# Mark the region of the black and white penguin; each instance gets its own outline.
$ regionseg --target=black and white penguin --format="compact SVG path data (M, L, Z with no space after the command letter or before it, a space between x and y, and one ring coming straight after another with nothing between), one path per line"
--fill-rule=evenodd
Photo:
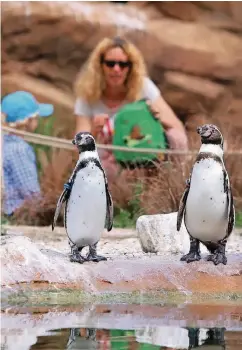
M71 330L70 328L70 333L68 341L66 346L66 350L78 350L82 349L89 350L87 349L94 350L99 348L98 340L97 342L96 338L96 329L92 328L81 329L83 334L85 331L85 335L82 335L81 332L80 328L72 328Z
M188 336L189 342L188 350L192 349L203 350L225 350L226 346L225 341L225 328L187 328L188 332Z
M53 231L63 203L65 202L64 221L64 225L69 239L69 243L71 247L71 254L70 261L82 263L85 261L97 261L106 260L106 257L98 256L96 250L96 246L105 227L109 232L112 228L113 222L113 204L111 195L108 188L108 184L106 176L99 159L94 138L89 132L81 132L76 134L72 143L77 146L79 153L79 158L68 182L64 185L64 189L58 200L52 226ZM89 246L89 254L84 258L80 253L85 246Z
M204 244L211 253L206 260L213 262L216 265L220 263L227 264L227 259L225 255L225 250L227 239L232 232L235 220L235 215L232 192L227 172L223 160L223 138L221 133L215 125L210 124L206 124L196 129L201 138L201 146L187 184L186 188L180 201L177 218L177 229L179 232L184 214L184 222L187 230L190 236L190 252L180 259L189 263L201 259L199 246L200 242Z

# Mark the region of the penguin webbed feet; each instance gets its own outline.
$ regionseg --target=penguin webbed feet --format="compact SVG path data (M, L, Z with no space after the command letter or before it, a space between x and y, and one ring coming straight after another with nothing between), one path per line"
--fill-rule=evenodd
M196 261L199 261L201 258L199 246L199 242L198 240L193 238L190 235L190 249L189 253L181 257L180 261L187 261L185 262L189 263Z
M97 253L96 249L97 243L91 246L89 246L89 252L86 258L86 261L91 261L95 262L106 261L107 259L107 258L103 256L97 255Z
M226 254L220 253L216 253L211 255L210 254L207 258L207 261L211 261L215 264L213 265L217 265L221 263L225 265L227 264L227 259L225 255Z
M199 252L192 251L192 252L190 251L189 253L183 256L182 256L180 260L182 261L186 261L188 263L196 261L199 261L201 258L201 256Z
M77 262L81 264L85 262L87 260L82 256L81 255L78 248L76 247L78 246L73 246L72 248L71 246L71 250L70 261L73 262Z
M227 259L225 255L225 248L226 242L219 242L216 244L212 244L212 246L211 248L209 244L206 245L208 249L212 254L207 257L207 261L211 261L216 265L221 264L219 263L226 265L227 263Z

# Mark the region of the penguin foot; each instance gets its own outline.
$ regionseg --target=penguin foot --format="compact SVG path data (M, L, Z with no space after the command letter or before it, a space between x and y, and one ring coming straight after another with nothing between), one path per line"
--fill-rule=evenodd
M201 257L199 252L195 252L193 251L191 252L190 252L187 254L181 257L180 261L186 261L188 263L196 261L198 261L202 258Z
M74 252L76 253L72 253L70 256L70 261L73 262L77 262L81 264L85 262L86 260L85 258L81 256L78 252Z
M91 254L89 253L86 258L86 261L91 261L95 262L106 261L107 259L106 257L95 254Z
M217 265L221 263L225 265L227 264L227 259L224 253L220 252L214 254L212 254L207 257L207 261L211 261L215 264L213 265Z
M91 261L95 262L106 261L107 259L108 258L98 255L97 254L97 243L93 244L95 245L90 245L89 248L89 252L86 258L87 261Z

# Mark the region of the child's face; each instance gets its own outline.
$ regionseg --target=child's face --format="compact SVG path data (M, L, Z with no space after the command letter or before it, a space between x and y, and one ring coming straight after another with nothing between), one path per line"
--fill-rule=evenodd
M29 120L28 130L31 132L33 132L37 129L39 120L38 117L39 116L32 118Z

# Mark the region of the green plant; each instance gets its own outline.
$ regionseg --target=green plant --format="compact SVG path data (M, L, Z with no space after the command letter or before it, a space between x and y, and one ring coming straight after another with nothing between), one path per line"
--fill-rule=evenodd
M144 189L144 184L140 181L137 182L133 184L133 185L131 198L127 201L127 206L126 204L125 208L119 207L118 203L117 202L114 208L114 227L126 228L127 227L135 227L136 221L139 215L142 215L143 211L141 205L140 199L143 191Z
M131 214L128 210L120 208L114 208L114 227L119 228L127 228L127 227L131 228L135 227L135 221Z
M1 217L1 225L9 225L10 223L9 217L8 219L5 215L2 214Z
M235 217L235 223L236 227L242 227L242 212L236 212Z
M37 165L38 170L41 176L42 170L42 164L43 158L47 159L43 161L49 161L51 152L52 152L52 148L50 146L40 145L34 144L33 147L36 155ZM50 136L53 134L53 127L55 119L54 115L50 116L52 117L46 118L39 118L39 121L37 129L36 128L35 133L43 135Z

